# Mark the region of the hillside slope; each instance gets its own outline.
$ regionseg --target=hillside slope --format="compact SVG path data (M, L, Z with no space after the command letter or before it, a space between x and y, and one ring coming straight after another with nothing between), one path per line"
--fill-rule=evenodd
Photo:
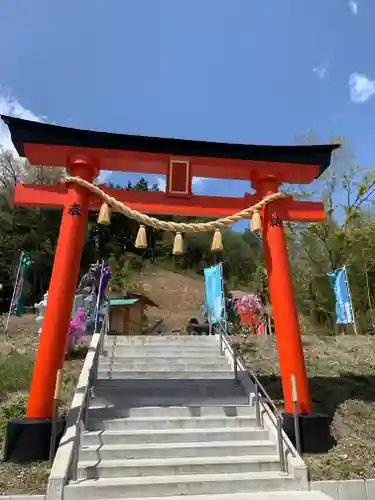
M303 344L310 389L314 410L328 415L331 419L331 435L336 443L326 454L303 456L308 465L311 479L316 480L334 480L371 478L375 476L375 337L358 335L322 336L311 335L303 335ZM278 355L275 337L250 336L238 339L249 367L257 373L262 384L279 407L283 409L283 397L280 379Z
M205 301L205 294L204 281L197 276L197 278L164 270L155 270L144 274L140 279L142 287L146 295L158 305L158 309L148 308L148 316L152 324L158 319L164 319L165 328L174 329L181 329L185 327L191 317L198 317L201 303Z

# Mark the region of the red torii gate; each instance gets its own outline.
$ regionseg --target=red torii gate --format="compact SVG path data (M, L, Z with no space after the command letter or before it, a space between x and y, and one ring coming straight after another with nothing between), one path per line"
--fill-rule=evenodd
M101 170L167 175L166 193L143 193L110 189L101 185L104 191L134 209L144 213L210 217L215 218L231 215L254 204L267 195L277 192L282 183L309 184L330 165L332 151L340 146L334 145L302 146L256 146L113 134L80 130L1 116L9 127L13 143L20 156L27 157L33 165L65 167L70 176L78 176L90 182L96 178ZM49 185L17 185L14 200L16 205L46 208L64 208L50 285L48 300L32 382L26 417L30 419L51 418L53 410L53 397L57 372L63 365L67 334L77 281L89 210L99 211L101 201L81 186L73 183ZM296 377L298 396L298 410L301 415L309 415L312 411L285 237L283 221L318 222L325 219L323 202L296 201L291 198L283 198L272 203L263 210L262 234L276 334L286 415L293 413L291 374ZM240 198L192 195L192 180L194 176L209 178L250 180L257 194Z

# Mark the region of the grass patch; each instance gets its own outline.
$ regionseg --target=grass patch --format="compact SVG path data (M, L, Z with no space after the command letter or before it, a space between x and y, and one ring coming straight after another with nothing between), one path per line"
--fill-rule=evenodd
M2 356L0 360L0 402L7 398L8 394L20 391L27 390L29 386L32 374L34 362L34 358L32 356L20 353L14 347L9 352Z
M331 433L337 444L327 454L306 456L304 458L309 467L311 480L375 478L375 338L366 336L328 336L304 335L303 340L306 365L314 411L326 412L332 418ZM271 337L249 336L245 339L235 339L240 345L240 349L252 370L256 372L268 393L281 409L283 405L283 399L279 374L279 366L275 338Z
M36 352L39 341L35 317L31 315L26 315L20 318L11 318L7 337L0 340L0 445L3 450L6 429L8 420L24 417L33 370ZM50 470L48 462L31 463L26 465L19 465L10 463L0 462L0 494L45 494ZM61 394L61 409L66 411L70 406L79 375L82 369L83 359L74 359L65 362Z

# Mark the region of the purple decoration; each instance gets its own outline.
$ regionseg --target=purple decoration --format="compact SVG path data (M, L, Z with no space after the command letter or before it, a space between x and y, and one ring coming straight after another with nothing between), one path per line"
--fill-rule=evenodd
M73 349L75 345L77 340L83 337L85 333L85 312L83 308L78 308L75 316L71 320L68 335L68 349L69 353Z

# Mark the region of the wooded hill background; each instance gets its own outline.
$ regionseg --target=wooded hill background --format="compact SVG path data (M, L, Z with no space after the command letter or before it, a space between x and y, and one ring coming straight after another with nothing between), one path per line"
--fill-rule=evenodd
M335 155L331 166L321 178L309 187L293 186L289 189L294 195L303 199L324 200L326 207L326 222L317 224L286 224L286 231L298 310L303 318L303 325L317 331L334 333L334 297L327 273L343 265L347 266L359 333L372 333L375 271L375 217L373 207L375 191L375 171L359 167L347 144L341 138L333 138L332 143L340 140L343 146ZM96 220L97 214L90 214L81 267L82 274L95 259L109 259L112 271L112 284L120 288L127 288L144 266L152 265L170 270L201 274L204 267L222 260L225 280L230 288L242 288L255 292L268 292L261 239L247 230L242 233L229 230L223 232L224 253L214 256L210 250L212 233L196 233L186 235L187 251L183 256L172 258L171 253L173 241L172 235L148 229L149 247L146 251L139 251L133 247L139 224L113 213L110 226L98 226ZM17 207L12 204L14 185L18 182L45 184L57 181L64 172L50 168L29 168L24 160L15 159L11 153L0 150L0 281L3 285L0 297L0 312L6 312L11 298L21 248L27 252L35 262L30 272L26 301L31 304L39 300L48 288L61 217L60 210L45 210ZM149 186L144 178L137 183L123 188L141 191L158 190L157 185ZM299 139L300 143L319 142L310 134Z

